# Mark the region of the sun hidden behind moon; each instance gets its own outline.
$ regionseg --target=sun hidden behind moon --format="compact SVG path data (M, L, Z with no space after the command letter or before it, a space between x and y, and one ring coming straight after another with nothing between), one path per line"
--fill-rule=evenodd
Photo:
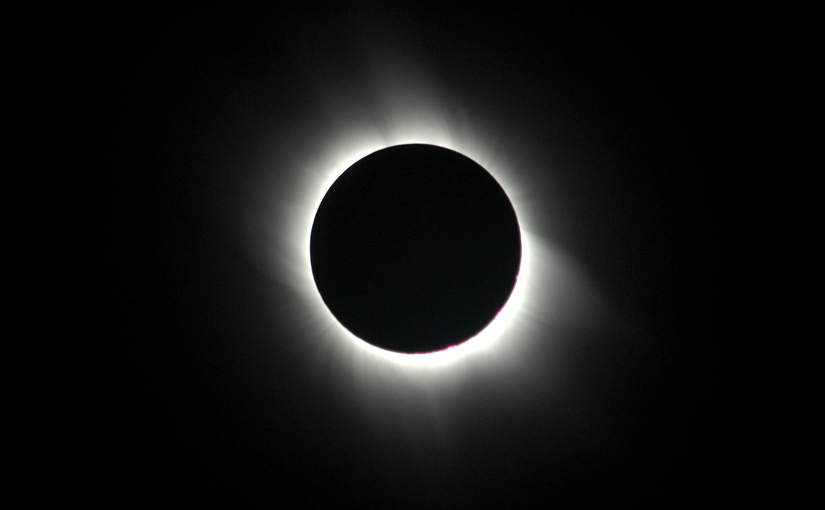
M436 352L460 344L478 334L492 322L513 292L521 262L521 236L515 210L501 186L485 169L471 159L452 150L431 145L411 144L389 147L372 153L353 164L334 182L322 200L313 223L310 240L310 254L313 277L322 299L334 317L356 337L383 350L408 354Z

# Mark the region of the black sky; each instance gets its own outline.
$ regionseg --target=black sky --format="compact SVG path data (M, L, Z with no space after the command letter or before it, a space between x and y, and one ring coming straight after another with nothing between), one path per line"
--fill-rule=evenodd
M112 237L119 285L116 378L127 386L121 400L126 414L108 449L124 493L149 501L166 494L182 502L235 499L239 505L318 502L326 505L441 508L535 508L542 504L595 507L702 499L717 484L720 462L722 341L717 331L716 184L723 169L717 155L725 90L720 73L715 23L703 15L671 11L585 10L515 10L412 3L352 6L119 13L103 39L105 139L111 150ZM294 150L312 150L337 94L368 94L367 78L377 62L384 67L413 68L426 73L465 108L519 144L535 178L533 210L553 220L552 242L584 269L618 326L575 332L552 356L562 376L499 388L468 378L463 396L435 427L417 406L393 411L403 419L363 411L352 395L316 368L324 354L310 354L289 314L295 292L263 271L248 253L251 191L268 165L287 168Z

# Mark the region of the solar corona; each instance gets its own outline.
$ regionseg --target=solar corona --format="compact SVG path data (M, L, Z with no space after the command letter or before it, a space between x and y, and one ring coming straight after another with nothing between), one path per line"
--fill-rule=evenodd
M328 96L324 119L308 120L296 133L276 140L259 185L249 246L262 268L289 291L272 303L280 327L290 332L290 343L276 345L295 350L311 372L369 403L405 401L397 392L422 391L426 400L461 394L461 385L475 378L508 383L547 371L545 353L554 348L557 329L580 320L591 294L573 261L548 240L555 217L544 212L546 188L539 171L544 165L512 130L498 129L492 119L474 116L422 76L380 72L381 82L359 99L337 95Z

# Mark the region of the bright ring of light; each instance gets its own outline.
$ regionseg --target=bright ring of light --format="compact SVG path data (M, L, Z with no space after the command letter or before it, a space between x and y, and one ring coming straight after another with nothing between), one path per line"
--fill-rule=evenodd
M353 108L352 101L338 100L330 110L331 132L326 125L309 129L318 144L302 153L287 141L275 149L281 154L289 154L289 168L279 170L275 175L286 175L293 181L274 184L269 198L271 219L267 226L269 239L264 257L276 264L269 266L274 276L295 290L301 302L289 313L309 344L326 352L318 355L336 358L337 368L343 363L360 373L406 375L414 377L424 369L431 381L438 374L446 378L445 366L449 368L450 378L473 367L518 366L521 371L530 363L532 347L539 335L546 339L548 326L556 321L559 296L568 272L560 267L558 254L537 234L543 229L532 216L529 197L536 172L517 164L512 156L521 148L507 144L492 130L470 121L465 113L441 100L424 81L404 77L376 92L376 104L370 107L381 111L380 121L362 114L371 108ZM310 264L310 235L317 207L334 181L351 165L371 153L390 146L415 143L441 146L463 154L481 165L498 181L514 206L521 232L522 258L518 280L508 302L489 326L470 340L444 351L424 354L402 354L385 351L360 340L339 324L326 307L315 285Z

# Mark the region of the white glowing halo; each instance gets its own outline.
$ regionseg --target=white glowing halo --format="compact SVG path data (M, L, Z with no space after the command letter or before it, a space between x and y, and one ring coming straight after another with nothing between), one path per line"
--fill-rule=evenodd
M421 354L404 354L383 350L359 339L340 324L329 311L319 294L313 278L309 255L311 229L318 206L328 190L343 172L360 159L376 151L389 146L413 143L425 143L441 146L461 153L478 162L480 158L463 147L458 147L443 139L434 140L425 136L411 136L405 140L389 144L365 144L339 157L335 164L329 165L331 169L322 185L318 186L309 206L302 211L296 225L300 248L304 266L298 275L293 275L304 296L314 302L318 319L333 326L336 334L356 349L365 350L364 354L379 357L397 363L412 365L442 365L451 363L472 353L487 351L496 346L502 335L513 327L513 320L525 298L526 281L530 279L532 262L529 236L521 235L522 258L517 282L507 302L490 324L475 336L459 345L437 352ZM508 192L505 186L505 191L513 204L523 233L524 229L524 214L518 211L517 201L513 202L513 192ZM488 164L480 163L501 183L502 172L498 172ZM344 147L351 146L345 142Z
M541 228L530 214L531 175L507 157L516 150L502 151L499 138L480 131L478 124L469 122L463 113L446 107L431 96L395 93L390 104L382 104L383 117L380 122L356 114L341 115L341 109L332 109L339 128L318 138L318 153L298 155L296 166L286 171L299 180L275 193L281 224L271 230L277 237L271 245L270 260L277 260L276 275L294 289L303 301L295 310L294 319L310 339L320 339L323 347L336 352L324 354L336 358L334 367L349 366L361 377L413 376L424 370L430 382L439 374L450 379L472 367L513 366L529 369L530 345L537 332L550 322L558 292L549 291L549 280L558 275L557 258L539 236L530 233ZM465 155L484 167L501 185L514 207L521 231L522 257L517 282L506 304L489 325L474 337L457 346L439 352L420 354L400 354L380 349L356 337L339 323L325 305L315 285L310 262L310 237L315 214L325 194L341 174L363 157L387 147L413 143L440 146ZM448 366L450 375L443 371Z

